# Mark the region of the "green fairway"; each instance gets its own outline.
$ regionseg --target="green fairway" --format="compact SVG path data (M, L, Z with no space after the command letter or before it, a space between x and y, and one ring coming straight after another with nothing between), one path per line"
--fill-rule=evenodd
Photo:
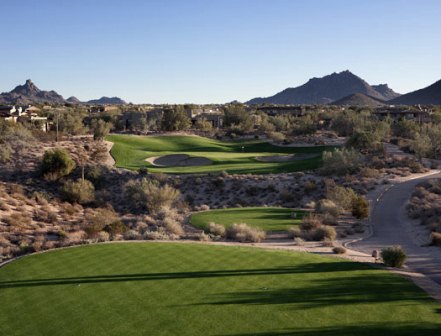
M246 208L237 208L221 209L199 212L192 215L189 222L194 226L203 229L211 222L214 222L228 227L235 223L245 223L251 226L260 228L266 231L284 231L299 224L304 213L303 211L296 211L297 215L296 219L292 218L293 209L264 207L250 207Z
M114 143L111 153L115 160L117 167L129 169L138 169L145 166L152 172L179 173L202 173L226 171L233 173L278 173L312 169L319 167L321 162L321 153L328 147L300 147L302 148L276 146L260 140L252 140L227 142L196 136L146 136L124 135L110 135L105 138ZM203 157L211 160L213 164L201 166L173 167L157 167L145 161L148 157L155 157L178 153L188 155L192 157ZM254 159L259 156L295 154L311 154L310 157L288 162L262 162Z
M21 335L49 336L56 335L104 335L341 335L438 335L441 328L441 305L430 298L410 281L391 273L361 264L330 257L284 251L271 251L254 248L171 243L122 243L94 245L55 251L26 257L0 268L0 335L10 336Z

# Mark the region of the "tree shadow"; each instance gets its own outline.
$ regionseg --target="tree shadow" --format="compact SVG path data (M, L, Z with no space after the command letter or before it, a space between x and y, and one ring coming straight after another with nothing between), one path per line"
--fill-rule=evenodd
M311 273L332 272L345 272L369 269L369 266L351 262L329 262L327 263L316 263L304 264L297 266L289 266L274 268L251 269L237 270L220 270L206 271L186 272L152 273L123 274L109 275L101 275L74 277L54 278L32 279L0 281L0 289L9 288L46 286L55 285L65 285L94 283L140 281L164 280L181 279L205 278L228 277L259 276L269 276L285 274Z
M275 289L267 288L261 288L257 290L229 293L223 293L214 295L207 298L202 302L195 305L286 305L286 309L295 309L300 310L326 306L347 305L365 303L397 302L401 301L407 305L412 305L411 301L416 300L418 305L422 302L433 302L433 300L423 292L415 289L414 285L409 282L407 283L398 277L393 277L388 274L377 274L353 276L345 278L337 277L314 279L307 284L298 286L294 283L292 287L288 288L279 288Z
M284 329L268 332L254 333L231 334L217 335L221 336L298 336L302 335L309 336L315 335L320 336L362 336L366 335L369 336L373 335L378 336L384 335L391 336L423 336L440 335L441 324L423 322L419 323L372 323L360 325L348 325L328 327L321 327L288 329Z

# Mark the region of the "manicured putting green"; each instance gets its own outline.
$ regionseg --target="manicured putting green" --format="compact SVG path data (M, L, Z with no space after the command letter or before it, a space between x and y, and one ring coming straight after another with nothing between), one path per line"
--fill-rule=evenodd
M228 227L235 223L245 223L251 226L259 228L268 231L285 231L294 226L300 224L302 216L306 213L303 211L296 211L292 209L285 208L265 207L251 207L247 208L237 208L221 209L199 212L192 215L189 222L194 226L203 229L207 227L210 222L214 222ZM291 213L296 213L296 218L291 217Z
M152 172L179 173L204 173L226 171L232 173L277 173L298 171L318 168L321 163L321 153L329 147L300 147L302 148L276 146L260 140L255 140L224 142L208 138L196 136L146 136L124 135L110 135L106 139L114 143L111 153L115 160L117 167L129 169L138 169L145 166ZM210 159L212 164L200 166L158 167L146 161L147 158L168 155L173 154L188 154L190 158L199 157ZM261 156L286 155L287 154L299 154L299 160L286 162L262 162L255 159Z
M387 335L439 335L441 306L408 280L391 273L361 264L330 257L284 251L271 251L254 248L171 243L120 243L83 246L30 256L16 261L0 269L0 335L14 336L18 335L49 336L92 335L96 336L129 335Z

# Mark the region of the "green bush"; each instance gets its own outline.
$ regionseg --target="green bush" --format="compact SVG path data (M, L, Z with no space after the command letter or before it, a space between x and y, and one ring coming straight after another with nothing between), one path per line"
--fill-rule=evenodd
M95 198L95 190L94 186L90 181L86 180L79 179L76 181L71 181L73 180L66 181L61 189L61 191L65 199L66 200L72 203L86 204L92 202Z
M381 258L382 258L385 265L391 267L395 267L399 268L403 266L404 263L407 258L407 256L405 252L402 248L401 246L392 246L394 247L390 247L382 249L381 254Z
M71 173L75 167L75 163L71 156L63 149L57 148L57 149L45 151L41 166L41 171L44 178L48 180L56 180Z
M352 215L359 219L363 219L368 217L369 215L369 203L365 198L361 196L358 196L354 198L352 205Z
M362 157L358 151L354 149L348 149L345 148L341 149L337 149L333 151L323 151L323 165L320 172L324 175L343 175L356 172L359 168L362 162Z

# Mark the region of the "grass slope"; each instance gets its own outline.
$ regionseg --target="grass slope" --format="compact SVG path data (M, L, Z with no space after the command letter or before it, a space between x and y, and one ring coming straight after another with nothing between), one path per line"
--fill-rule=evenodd
M298 211L298 219L291 218L291 215L294 209L263 207L248 207L246 208L234 208L205 211L193 214L190 219L190 223L194 226L203 229L211 222L214 222L228 227L235 223L245 223L251 226L257 227L266 231L285 231L294 226L300 224L300 219L304 212Z
M321 156L296 161L277 163L258 162L254 157L281 154L308 153L315 153L319 154L328 147L299 148L275 146L264 141L252 140L227 142L196 136L146 136L124 135L111 135L105 138L114 143L111 153L115 160L117 167L129 169L137 169L141 167L146 167L153 172L178 173L204 173L226 171L233 173L276 173L297 171L318 168L321 162ZM145 161L146 158L177 153L187 154L191 156L200 156L208 158L213 161L212 165L193 167L156 167Z
M371 268L365 265L328 257L283 251L270 251L253 248L170 243L124 243L93 245L56 251L23 258L0 269L0 335L45 335L95 335L293 335L439 335L441 305L435 302L408 280L388 272Z

